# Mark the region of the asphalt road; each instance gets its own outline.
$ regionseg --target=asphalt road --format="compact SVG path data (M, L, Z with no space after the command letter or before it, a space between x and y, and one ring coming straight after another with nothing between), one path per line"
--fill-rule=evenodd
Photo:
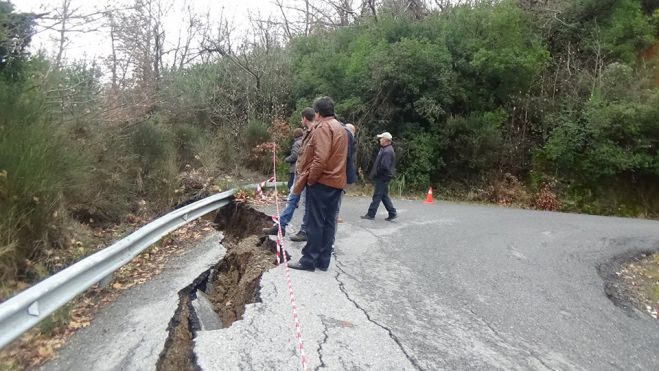
M605 296L603 281L596 268L619 254L634 250L659 249L659 221L601 217L438 202L429 206L417 201L395 201L401 218L392 223L384 221L385 211L381 210L375 222L358 219L367 209L368 199L345 198L342 208L342 223L337 236L336 256L328 272L291 271L292 281L299 309L306 356L310 369L347 370L440 370L527 370L659 370L659 322L648 316L622 311ZM295 350L294 328L284 270L280 267L264 274L261 289L262 302L248 306L244 319L223 330L205 332L198 335L195 348L200 366L205 370L233 369L300 369L300 362ZM293 256L298 257L301 244L288 243Z
M222 237L220 233L214 231L182 256L173 257L167 264L163 272L145 283L128 289L114 302L101 309L88 327L79 330L59 352L59 357L42 366L41 371L62 370L154 370L168 335L167 327L179 304L178 291L191 283L200 274L212 266L224 256L225 250L219 243Z
M383 220L386 215L383 209L375 221L360 220L370 200L345 197L334 257L329 272L290 271L297 304L308 369L347 370L655 370L659 369L659 320L616 307L604 294L604 283L596 268L622 253L650 249L659 250L659 222L445 203L425 205L418 201L393 200L401 217L392 223ZM47 364L46 370L106 369L127 370L153 369L166 337L166 326L176 307L176 292L224 254L212 238L170 266L158 279L130 290L102 312L64 348L59 360ZM199 366L205 370L288 370L301 369L287 282L283 266L264 273L259 294L261 301L247 306L244 318L226 329L198 332L194 347ZM303 244L287 242L289 251L297 258Z

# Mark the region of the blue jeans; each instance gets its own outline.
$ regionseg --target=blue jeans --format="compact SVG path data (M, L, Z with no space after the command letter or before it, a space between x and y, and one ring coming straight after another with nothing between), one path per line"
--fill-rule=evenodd
M336 213L342 190L317 183L307 187L307 204L306 208L308 216L307 225L307 242L305 246L302 250L302 256L300 259L300 264L306 267L317 267L325 269L329 266L336 228Z
M279 223L283 229L288 225L293 217L294 213L297 208L302 197L304 197L306 193L306 189L303 189L302 193L297 195L292 193L292 185L289 188L289 194L286 206L280 215ZM304 233L306 230L305 224L306 226L307 213L305 208L304 218L301 226L300 231ZM296 177L292 177L292 184L295 184L296 180Z
M292 218L300 200L301 194L297 194L290 193L288 197L286 206L280 215L280 219L279 221L282 228L285 228L290 222Z

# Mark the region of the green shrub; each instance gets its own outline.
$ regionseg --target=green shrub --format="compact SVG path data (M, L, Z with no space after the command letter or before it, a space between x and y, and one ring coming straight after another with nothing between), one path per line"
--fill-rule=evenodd
M66 237L62 232L67 211L65 207L67 200L74 200L80 194L89 178L88 173L89 161L63 131L49 123L49 118L44 107L42 97L35 90L24 90L20 84L12 86L0 86L0 187L0 268L2 279L24 272L32 260L37 259L46 249L65 245Z
M439 139L437 135L426 133L419 133L410 135L411 138L400 145L398 153L401 153L398 163L398 172L404 180L404 184L411 189L422 190L431 185L431 177L437 173L439 152Z
M219 173L223 171L230 170L235 166L237 167L241 163L238 150L236 150L237 144L230 135L226 135L222 129L208 133L200 139L200 145L198 155L201 166L211 173Z
M155 119L150 119L130 129L132 153L135 157L135 167L132 173L138 194L158 203L162 208L171 204L176 186L176 177L178 173L176 163L176 150L172 133Z
M201 148L202 140L207 134L197 126L186 124L173 124L174 140L174 145L176 146L177 158L177 162L180 169L184 169L187 164L195 167L198 165L198 160L194 157L197 156Z
M256 146L269 141L270 139L270 134L268 130L268 124L262 121L258 120L250 120L244 130L244 138L247 148L253 148Z
M443 172L450 178L455 178L479 180L489 172L496 170L502 154L505 153L504 142L502 136L502 128L507 119L507 115L502 109L493 112L475 113L467 117L453 117L448 119L446 123L440 130L442 143L441 154L444 165Z

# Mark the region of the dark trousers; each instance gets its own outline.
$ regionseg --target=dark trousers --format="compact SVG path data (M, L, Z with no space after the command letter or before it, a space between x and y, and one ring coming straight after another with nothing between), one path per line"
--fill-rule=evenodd
M306 223L307 241L305 246L302 250L302 256L299 262L306 267L314 267L327 268L330 264L332 248L336 226L336 213L342 190L330 187L318 183L306 188L306 215L308 219Z
M374 184L375 188L371 203L368 210L367 215L374 217L376 216L377 212L380 203L381 201L389 214L389 216L395 216L397 212L391 201L389 197L389 191L388 187L390 180L375 179Z
M290 173L289 176L288 182L287 184L289 193L294 183L295 177L295 173Z

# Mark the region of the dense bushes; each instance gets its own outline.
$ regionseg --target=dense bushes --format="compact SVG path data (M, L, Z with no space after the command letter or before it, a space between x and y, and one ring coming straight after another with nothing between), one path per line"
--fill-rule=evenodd
M45 97L38 91L30 89L35 82L27 79L9 83L0 79L0 163L0 278L4 279L17 273L22 266L36 258L52 245L61 246L65 238L62 234L66 213L65 200L73 198L81 191L89 179L85 171L90 162L77 148L66 132L51 124L52 118L45 109ZM35 66L26 64L21 67L27 70Z
M381 17L378 21L298 39L292 45L295 73L292 93L295 101L306 103L317 94L328 94L336 98L339 115L361 127L359 165L367 170L372 159L372 135L386 129L394 134L399 154L399 172L409 187L422 189L431 184L460 184L470 189L502 182L508 173L529 185L531 191L548 192L547 184L568 199L565 205L574 205L576 200L569 200L576 194L587 194L589 201L610 197L599 191L613 187L642 192L626 203L647 205L646 212L657 212L650 200L659 200L659 191L649 185L658 183L657 164L657 87L651 76L656 70L656 58L639 59L640 51L657 41L653 18L638 0L611 1L554 1L557 13L532 6L524 10L513 1L483 1L471 6L457 6L413 22L403 17ZM598 212L613 212L608 206Z
M357 124L358 166L366 175L377 150L374 134L389 130L395 138L399 166L394 192L425 190L430 185L460 190L476 199L506 204L519 202L542 208L631 215L656 215L659 206L659 102L657 50L659 12L641 0L553 0L551 13L543 6L519 6L517 1L478 1L408 18L383 10L377 20L365 18L335 30L319 28L307 36L296 37L288 45L249 43L233 54L207 54L205 62L182 69L163 69L158 81L133 81L125 86L105 86L97 65L78 63L56 67L43 58L26 54L32 17L13 13L9 3L0 0L0 265L3 277L31 270L30 261L51 248L69 245L66 225L76 220L92 225L119 222L129 213L162 212L181 202L181 174L195 174L194 187L207 187L208 180L224 171L270 171L272 147L265 142L275 142L280 154L290 148L290 127L299 125L299 112L321 94L334 98L340 119Z
M372 133L384 130L391 131L405 149L401 151L399 168L411 187L423 188L436 181L459 180L464 176L478 180L497 168L502 159L511 99L527 93L550 56L525 13L511 2L499 4L487 2L474 8L459 7L447 12L435 14L416 22L398 18L384 18L376 23L297 40L293 45L296 70L293 94L297 100L308 99L318 94L327 93L336 99L339 113L349 121L355 121ZM372 157L363 150L359 159L360 166L367 169Z

